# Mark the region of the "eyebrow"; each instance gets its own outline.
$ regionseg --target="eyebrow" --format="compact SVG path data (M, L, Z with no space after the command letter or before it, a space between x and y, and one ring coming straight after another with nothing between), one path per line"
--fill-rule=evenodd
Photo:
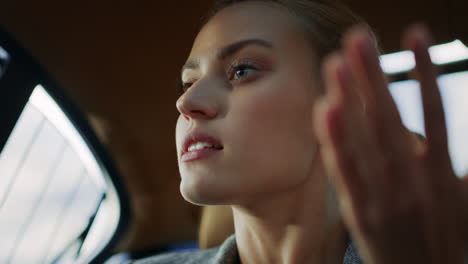
M269 42L265 40L261 39L245 39L247 40L242 40L228 45L224 47L218 52L216 54L216 58L220 59L224 59L236 53L245 47L251 45L255 45L260 46L271 49L273 48L273 45ZM188 61L187 62L182 68L181 73L188 69L197 69L200 65L200 60L199 58L195 58Z

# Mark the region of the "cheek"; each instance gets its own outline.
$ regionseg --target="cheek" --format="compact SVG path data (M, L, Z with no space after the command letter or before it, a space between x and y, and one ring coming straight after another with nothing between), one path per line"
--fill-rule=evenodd
M293 83L287 82L271 82L263 87L255 87L256 90L239 97L232 109L236 109L237 121L232 130L237 132L237 144L242 159L246 159L243 163L258 174L269 174L273 171L279 174L267 177L282 177L285 173L300 174L309 168L307 163L311 156L313 146L312 109L311 101L304 88Z
M312 101L307 90L302 84L287 81L277 81L273 80L259 87L252 87L252 91L237 99L238 104L235 108L239 111L238 115L241 122L250 127L250 131L255 135L264 137L268 137L268 134L282 136L289 134L296 134L310 128L312 120ZM268 131L271 133L264 134ZM258 131L263 133L255 133ZM283 138L283 141L288 139Z

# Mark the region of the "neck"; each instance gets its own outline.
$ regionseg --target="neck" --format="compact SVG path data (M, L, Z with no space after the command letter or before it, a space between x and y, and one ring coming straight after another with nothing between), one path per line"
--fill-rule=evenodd
M233 210L236 236L240 259L243 264L258 263L288 263L292 264L309 263L324 263L329 264L342 263L344 252L346 248L346 235L334 201L330 203L331 195L325 176L322 183L317 183L317 179L313 182L308 182L298 187L274 197L270 197L246 206L233 206Z

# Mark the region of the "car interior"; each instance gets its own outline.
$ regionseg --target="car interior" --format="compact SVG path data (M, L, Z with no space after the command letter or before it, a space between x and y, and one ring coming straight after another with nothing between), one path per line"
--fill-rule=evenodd
M198 207L185 202L179 192L179 180L174 140L174 128L177 115L175 82L195 36L213 1L161 1L139 0L127 2L109 0L72 2L53 0L36 1L23 0L0 2L0 234L0 264L99 263L116 264L160 253L214 247L234 232L230 208L223 206ZM439 69L439 82L447 119L450 153L455 171L460 176L468 174L468 106L468 22L464 10L468 10L468 2L460 0L372 1L342 0L368 21L375 30L382 48L381 64L390 81L390 89L406 128L424 136L424 129L419 87L410 73L414 66L413 54L400 48L400 35L407 26L415 22L427 24L434 34L435 44L430 50L432 59Z

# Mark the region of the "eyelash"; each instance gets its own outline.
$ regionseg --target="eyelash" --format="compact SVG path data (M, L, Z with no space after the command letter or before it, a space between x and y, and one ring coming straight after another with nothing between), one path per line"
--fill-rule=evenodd
M235 63L234 63L230 66L227 74L230 81L236 81L238 80L233 80L235 74L240 70L247 70L249 69L257 71L259 68L256 64L250 61L243 61L245 62Z
M178 95L180 96L186 92L190 87L193 83L188 82L184 82L181 80L179 81L178 90Z
M228 79L231 81L239 81L237 80L233 80L233 75L240 70L244 70L249 69L257 71L261 67L259 67L254 63L250 61L244 61L240 62L236 62L231 64L227 72ZM181 95L187 91L193 84L193 82L184 82L181 80L178 88L179 92L179 95Z

